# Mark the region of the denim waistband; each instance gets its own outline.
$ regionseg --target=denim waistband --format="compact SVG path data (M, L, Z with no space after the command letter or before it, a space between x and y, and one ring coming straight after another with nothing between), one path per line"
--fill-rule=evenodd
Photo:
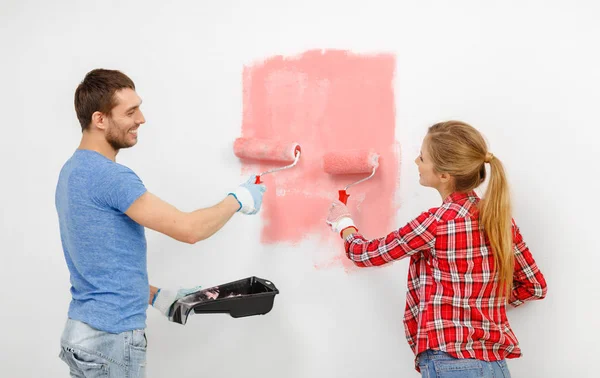
M418 359L419 363L426 363L427 361L434 360L446 360L457 359L444 351L436 350L427 350L419 354Z

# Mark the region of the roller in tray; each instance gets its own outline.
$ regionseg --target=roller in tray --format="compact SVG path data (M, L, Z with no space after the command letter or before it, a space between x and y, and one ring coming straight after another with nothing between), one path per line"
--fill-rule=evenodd
M263 315L271 311L274 303L275 296L280 292L271 281L253 276L247 278L216 286L207 288L193 293L178 300L173 304L169 316L170 321L185 325L190 314L203 314L228 313L231 317L236 318L258 315Z

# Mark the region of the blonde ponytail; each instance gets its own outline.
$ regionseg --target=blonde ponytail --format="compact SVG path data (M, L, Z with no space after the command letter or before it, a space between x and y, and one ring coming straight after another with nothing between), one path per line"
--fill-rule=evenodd
M498 273L500 295L507 297L511 294L514 266L511 205L509 189L503 165L500 160L493 156L489 159L490 169L490 179L483 200L479 203L480 215L480 221L489 239L492 248L492 252L496 262L496 270Z

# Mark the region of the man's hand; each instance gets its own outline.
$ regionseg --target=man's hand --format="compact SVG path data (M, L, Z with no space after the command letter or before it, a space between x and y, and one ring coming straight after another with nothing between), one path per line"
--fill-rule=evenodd
M172 305L179 299L196 292L200 290L202 286L195 286L197 287L186 289L158 289L152 301L151 305L167 317L169 316Z
M229 193L231 195L238 201L239 205L238 211L244 214L251 215L258 213L261 207L263 195L266 190L266 186L259 184L255 184L256 176L252 175L246 182L242 184L234 191Z
M345 228L352 227L356 228L352 219L349 211L346 205L339 201L335 201L330 207L326 222L326 223L330 225L333 231L340 234Z

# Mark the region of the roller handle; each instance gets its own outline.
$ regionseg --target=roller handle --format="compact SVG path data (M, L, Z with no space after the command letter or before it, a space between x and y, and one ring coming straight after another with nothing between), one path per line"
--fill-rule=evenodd
M345 191L347 190L339 190L339 201L346 205L347 203L348 198L350 195Z
M255 184L262 184L262 181L260 180L261 176L259 175L257 175L255 180Z

